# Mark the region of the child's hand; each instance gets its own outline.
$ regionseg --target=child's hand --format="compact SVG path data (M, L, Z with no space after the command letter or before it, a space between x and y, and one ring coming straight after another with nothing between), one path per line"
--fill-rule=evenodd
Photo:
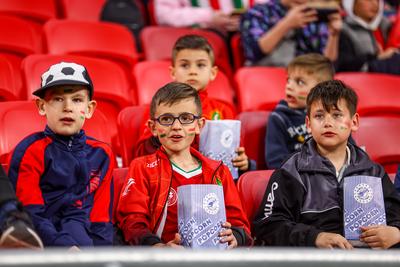
M353 247L342 235L338 234L330 233L326 232L322 232L318 234L318 235L315 242L316 247L321 248L331 248L352 249Z
M329 20L328 24L329 34L332 35L338 35L340 32L343 26L343 21L341 16L339 12L329 15Z
M72 246L67 250L73 252L81 251L79 247L77 246Z
M385 50L381 51L378 55L378 59L385 59L389 58L393 56L393 54L398 53L399 53L399 49L398 48L394 48L390 47L392 48L388 48Z
M400 242L400 232L398 228L390 226L378 225L372 226L362 226L361 229L362 233L360 236L360 240L368 244L372 248L377 248L386 249Z
M179 249L184 249L184 248L181 244L180 246L181 241L181 237L180 234L176 233L174 239L165 244L163 243L157 243L152 246L155 247L169 247Z
M231 229L231 224L228 222L226 222L221 225L226 229L224 229L220 232L219 237L221 237L220 242L223 243L228 243L228 249L231 249L237 247L237 241Z
M239 168L239 170L243 171L247 171L249 168L248 157L245 152L245 148L244 147L240 147L236 149L238 156L236 157L232 160L233 166Z
M317 21L318 17L317 16L317 10L308 8L306 4L302 4L291 8L284 18L283 18L285 22L291 29L304 27L309 23Z

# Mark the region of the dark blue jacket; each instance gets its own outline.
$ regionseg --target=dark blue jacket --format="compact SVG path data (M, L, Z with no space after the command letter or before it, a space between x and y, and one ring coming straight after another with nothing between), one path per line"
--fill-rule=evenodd
M112 225L111 221L112 207L112 172L114 165L114 157L110 147L106 144L86 136L82 129L79 134L66 137L55 134L47 126L45 131L32 134L21 141L13 151L9 171L9 176L14 186L18 198L30 213L35 227L45 246L79 246L112 245Z
M266 245L277 246L314 246L317 235L322 232L328 232L344 235L343 212L343 179L338 182L335 168L331 162L316 151L315 142L312 138L303 145L301 150L293 155L283 163L282 167L274 172L268 184L263 201L255 218L254 225L254 233L257 239ZM349 142L348 146L350 150L350 162L343 174L343 178L350 176L361 175L372 176L381 178L387 223L388 225L400 228L400 197L382 166L371 161L366 153L358 147Z
M268 169L275 169L279 168L284 160L292 153L300 149L305 140L310 136L307 132L305 123L306 111L305 109L295 109L289 108L287 103L285 100L281 100L270 115L268 122L266 131L265 154L266 165Z

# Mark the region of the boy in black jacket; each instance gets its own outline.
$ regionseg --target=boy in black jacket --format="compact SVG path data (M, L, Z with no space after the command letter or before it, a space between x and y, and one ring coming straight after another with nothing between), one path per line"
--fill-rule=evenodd
M354 91L339 81L335 80L321 83L312 89L307 98L307 110L306 125L312 136L303 146L301 150L288 159L279 170L275 171L270 180L265 194L263 202L255 219L255 235L257 239L267 245L282 246L313 246L321 248L334 248L351 249L352 245L343 236L344 232L343 213L343 178L356 175L362 175L373 176L382 181L383 196L387 222L387 226L361 226L360 240L364 242L371 248L388 248L400 242L400 198L383 167L371 161L365 152L348 141L351 132L357 130L359 125L359 117L356 112L357 96Z

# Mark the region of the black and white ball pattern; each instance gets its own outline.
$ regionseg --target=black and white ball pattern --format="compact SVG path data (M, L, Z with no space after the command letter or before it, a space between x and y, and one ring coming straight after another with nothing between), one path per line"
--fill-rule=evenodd
M49 70L42 75L42 87L47 86L59 81L72 81L77 82L88 85L90 84L87 72L85 68L81 65L75 63L61 62L50 67Z

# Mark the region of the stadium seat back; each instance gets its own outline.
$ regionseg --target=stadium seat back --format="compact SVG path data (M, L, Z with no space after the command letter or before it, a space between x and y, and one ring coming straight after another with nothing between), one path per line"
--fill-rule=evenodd
M265 193L266 188L268 184L270 178L274 170L260 170L258 171L249 171L241 175L238 181L237 186L240 197L246 214L252 229L254 217L260 206Z
M227 47L223 39L215 33L200 29L196 29L175 27L155 26L148 26L143 29L141 33L141 38L143 46L145 60L171 60L173 47L177 39L184 35L190 34L194 34L202 36L207 39L210 44L213 48L215 56L215 63L228 77L232 77L232 70L229 61L229 56L227 51Z
M269 110L273 110L276 105L285 95L285 88L287 76L285 68L271 67L245 67L238 70L235 75L235 80L237 87L237 97L240 111Z
M125 179L128 173L128 168L126 167L122 168L115 168L113 171L113 182L114 188L113 207L113 223L117 222L116 221L116 212L118 205L121 192L124 182Z
M248 112L243 112L238 115L238 118L241 122L241 139L246 150L246 154L247 154L249 158L256 160L257 164L257 169L266 169L265 160L265 146L266 128L268 119L270 112L268 111L250 111Z
M15 87L14 77L14 72L12 64L8 61L6 57L0 55L0 101L5 101L18 100L19 98L19 93Z
M142 124L145 118L144 117L147 112L148 107L144 105L139 106L133 106L124 108L119 114L117 122L119 137L121 144L121 153L123 164L123 166L128 166L133 158L135 145L139 138L141 134L141 130L144 126Z
M99 21L102 8L106 1L107 0L83 0L85 1L79 0L59 0L60 4L62 16L67 19L73 20L90 21Z
M334 78L341 80L356 91L358 98L358 113L363 116L367 115L400 114L400 96L399 92L400 84L400 77L393 75L373 73L338 73Z
M400 132L400 116L386 116L373 116L361 117L359 129L355 132L352 135L357 145L365 149L371 159L383 165L388 173L396 173L397 167L400 163L400 141L398 133Z
M47 48L50 54L73 54L108 59L116 62L122 65L127 72L130 72L132 67L137 61L138 54L137 53L133 36L127 28L119 24L104 22L81 21L65 20L49 20L44 26L44 31Z

